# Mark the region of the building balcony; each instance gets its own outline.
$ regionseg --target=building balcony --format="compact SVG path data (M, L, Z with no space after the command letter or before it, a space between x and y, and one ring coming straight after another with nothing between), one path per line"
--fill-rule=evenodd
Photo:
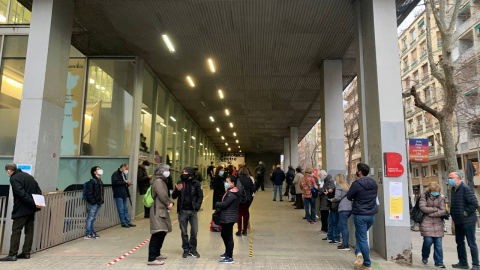
M428 132L433 130L433 125L431 124L429 125L427 125L426 128L425 132Z
M408 136L409 138L414 137L414 131L412 130L408 132Z
M419 128L417 128L417 133L416 131L417 135L422 135L424 133L423 128L423 126Z
M419 63L417 59L415 59L412 63L412 64L411 68L414 69L418 64Z
M476 12L462 24L456 28L455 32L453 34L453 40L457 40L467 32L471 30L480 20L480 12Z
M421 62L427 59L428 54L426 53L422 55L420 60Z
M403 73L406 74L409 70L409 66L408 66L403 69Z

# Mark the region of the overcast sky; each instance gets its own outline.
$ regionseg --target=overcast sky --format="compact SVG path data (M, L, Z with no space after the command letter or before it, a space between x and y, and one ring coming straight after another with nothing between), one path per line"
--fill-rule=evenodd
M397 29L398 36L400 36L403 31L410 26L412 22L416 19L416 15L420 13L425 9L423 0L421 0L417 7L412 11L409 15Z

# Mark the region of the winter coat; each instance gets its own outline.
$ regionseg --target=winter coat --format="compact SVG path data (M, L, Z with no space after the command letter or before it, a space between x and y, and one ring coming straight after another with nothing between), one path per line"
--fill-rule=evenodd
M450 213L455 224L464 224L473 223L477 221L476 210L478 207L478 202L472 190L466 184L462 182L458 187L452 187L451 194L451 213ZM465 216L465 211L466 213L467 216Z
M292 185L293 181L295 177L295 170L291 169L289 169L286 175L286 181L288 185L288 186Z
M444 217L446 213L445 200L443 196L435 197L430 196L427 192L428 195L422 194L419 201L419 210L425 214L422 222L420 225L420 230L421 236L426 237L444 237L444 231L443 227L444 223L443 217Z
M301 179L305 176L301 173L299 173L297 172L293 181L293 183L295 186L296 195L297 194L302 194L301 181Z
M36 206L32 194L37 194L41 195L42 192L38 184L35 179L31 175L24 172L20 169L16 169L13 173L10 178L10 182L12 189L14 201L13 209L12 214L12 219L18 218L24 216L32 214L40 210Z
M223 197L221 202L217 202L215 205L215 209L220 209L220 224L224 224L235 223L238 221L238 211L239 207L240 199L239 189L237 187L233 187L227 191Z
M153 234L164 231L168 233L172 231L172 225L169 213L167 207L173 202L168 195L169 191L166 183L167 179L162 176L158 177L160 178L155 179L152 185L151 192L154 199L154 203L150 212L150 233Z
M264 176L265 172L265 165L263 164L260 165L260 163L255 169L255 174L258 176Z
M314 178L311 174L307 174L301 179L301 183L302 193L303 198L312 198L311 189L312 186L316 185Z
M222 198L225 193L225 188L224 186L225 180L223 177L219 175L215 175L215 176L213 180L213 202L212 207L214 211L216 209L215 204L222 201Z
M104 187L103 183L100 179L92 178L91 180L87 182L85 190L85 195L88 203L92 205L96 204L100 205L104 203Z
M324 194L324 192L329 190L330 189L335 190L335 183L331 175L329 173L326 178L323 181L323 186L320 190L319 188L320 198L320 210L323 211L321 210L325 211L330 210L331 206L331 202L330 204L328 200L329 199L327 195Z
M248 176L240 175L238 179L239 183L240 181L243 188L246 192L246 202L244 203L251 202L253 199L253 195L255 191L255 186L251 179ZM242 193L244 192L242 191L241 191ZM242 195L243 194L239 195L242 196ZM243 198L241 197L240 197L241 199Z
M128 190L128 186L125 182L124 174L119 169L112 174L111 178L113 195L114 198L125 198L130 197L129 191Z
M150 186L150 179L148 174L144 168L140 166L138 167L137 182L138 188L140 195L144 195L147 191Z
M285 173L279 168L278 168L274 170L272 174L272 179L271 179L275 186L276 185L283 185L284 179L285 181Z
M340 185L336 185L335 192L335 196L332 200L332 202L339 203L338 206L338 212L345 211L352 211L352 202L348 200L347 196L346 198L347 192L343 190L343 189Z
M191 186L190 184L191 192L191 198L193 210L197 212L200 210L202 202L203 202L203 191L200 183L196 178L192 178L192 179L187 181L191 181ZM183 187L180 191L175 188L172 194L172 199L177 199L178 197L177 204L177 213L179 213L182 209L183 201L185 197L185 182L181 181L176 184L182 184L184 188Z
M377 199L377 194L378 186L374 179L367 177L363 177L353 182L347 194L347 198L353 202L352 213L354 215L374 215L378 212Z

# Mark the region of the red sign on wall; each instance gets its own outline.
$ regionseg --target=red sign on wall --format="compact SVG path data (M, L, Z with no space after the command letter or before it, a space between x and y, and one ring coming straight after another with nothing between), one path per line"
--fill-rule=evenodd
M315 179L316 178L318 178L318 169L313 169Z
M399 153L391 152L386 152L385 154L384 152L385 166L385 176L388 177L398 177L402 176L404 172L404 168L402 164L401 165L402 157Z

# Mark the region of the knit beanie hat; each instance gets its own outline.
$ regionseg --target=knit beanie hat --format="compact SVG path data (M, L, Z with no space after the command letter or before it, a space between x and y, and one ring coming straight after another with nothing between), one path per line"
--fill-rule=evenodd
M194 171L195 170L191 167L186 167L182 169L187 172L189 175L193 175Z

